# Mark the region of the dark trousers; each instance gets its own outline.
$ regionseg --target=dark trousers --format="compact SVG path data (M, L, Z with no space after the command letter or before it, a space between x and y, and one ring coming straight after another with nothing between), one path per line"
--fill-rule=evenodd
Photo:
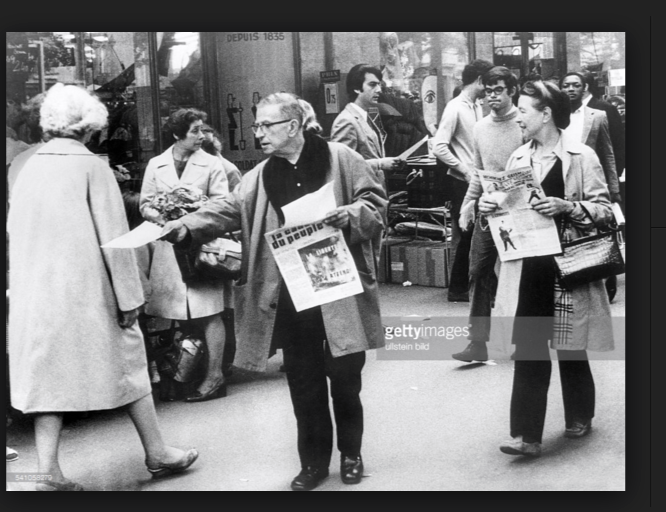
M511 400L510 421L511 437L522 435L527 442L541 442L543 433L552 366L549 350L549 342L553 334L554 291L555 268L551 257L524 258L519 293L519 298L514 325L513 340L516 345L513 387ZM565 426L570 426L573 420L587 421L593 418L595 405L595 386L585 350L577 351L558 350L558 356L565 414Z
M328 468L332 453L333 428L329 407L329 395L327 377L330 381L330 394L332 398L337 435L337 446L342 455L360 456L363 431L363 409L360 398L362 369L365 363L365 351L333 358L327 341L320 307L296 313L289 298L287 307L282 295L278 312L281 317L280 322L289 325L290 335L283 338L283 356L292 403L297 423L299 455L302 467L309 466Z
M541 442L544 428L547 404L547 395L549 387L552 367L549 357L547 340L541 344L544 352L539 359L532 358L532 354L526 355L519 344L516 348L513 388L511 400L510 421L511 437L522 435L525 440L531 442ZM559 350L557 352L564 406L565 426L569 428L574 420L586 421L594 418L595 400L595 387L586 351L573 351Z
M468 183L462 180L451 179L452 192L451 207L452 233L452 246L451 250L453 261L450 278L449 295L457 296L469 294L469 255L473 233L473 229L466 231L461 230L459 223L459 217L463 199L467 191Z
M491 305L497 289L498 280L494 269L497 258L497 252L491 232L484 218L478 215L471 242L469 279L470 311L469 323L470 331L468 339L475 342L489 342L491 323Z

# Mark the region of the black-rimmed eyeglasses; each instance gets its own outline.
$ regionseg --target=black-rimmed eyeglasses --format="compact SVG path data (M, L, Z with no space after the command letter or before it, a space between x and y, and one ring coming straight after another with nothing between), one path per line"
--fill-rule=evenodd
M491 87L493 88L487 87L485 89L485 94L489 96L495 94L493 95L499 96L503 93L506 88L506 87L501 86L497 86L495 87Z
M286 119L288 120L284 120L270 123L265 123L253 124L251 125L252 131L256 134L261 130L265 131L267 129L266 128L279 124L287 123L293 119Z

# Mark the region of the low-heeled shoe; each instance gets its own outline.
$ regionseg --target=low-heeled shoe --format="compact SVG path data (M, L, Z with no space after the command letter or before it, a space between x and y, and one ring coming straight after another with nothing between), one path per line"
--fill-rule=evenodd
M486 343L482 342L472 342L461 352L452 354L452 358L461 361L465 362L480 361L488 361L488 353Z
M160 478L179 473L188 469L197 459L199 455L198 451L195 449L189 449L180 460L172 463L161 463L151 466L146 463L147 468L154 478Z
M592 427L590 419L588 422L574 421L570 427L566 427L565 431L564 436L568 438L578 438L586 436L590 431Z
M319 468L315 466L305 466L301 471L293 480L291 483L292 490L297 491L308 491L313 489L325 478L330 474L328 468Z
M541 443L537 442L524 442L522 434L504 442L500 446L500 451L506 454L513 455L522 455L534 457L537 457L541 455Z
M364 468L361 456L356 457L342 456L340 473L342 482L346 484L358 484L362 480Z
M191 396L187 397L184 401L189 403L202 402L225 397L227 396L227 385L226 380L223 379L215 386L208 392L203 394L196 390Z

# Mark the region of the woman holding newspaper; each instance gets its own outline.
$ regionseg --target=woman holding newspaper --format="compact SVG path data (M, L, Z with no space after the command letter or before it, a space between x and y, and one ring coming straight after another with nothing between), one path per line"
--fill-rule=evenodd
M497 297L497 316L514 317L512 341L516 346L515 367L510 416L511 439L501 444L500 450L506 454L536 456L540 455L551 369L549 348L557 349L565 412L565 437L574 438L585 436L590 432L595 404L595 389L586 350L606 351L614 348L609 302L602 279L567 290L559 285L553 255L526 258L504 262L501 267ZM531 165L546 197L530 202L536 211L555 220L558 230L563 222L567 227L565 236L575 239L587 234L595 225L607 225L612 219L610 199L602 168L594 151L580 143L564 139L561 131L569 125L570 105L568 97L552 84L538 80L526 82L520 92L518 122L528 143L517 149L507 162L507 170ZM487 216L499 207L491 194L484 194L479 203L479 211Z
M121 196L111 168L84 146L91 135L105 126L109 112L99 100L81 88L56 84L48 91L41 110L41 126L50 140L27 161L14 186L8 221L10 244L12 302L9 321L9 346L12 405L26 414L33 414L39 473L50 475L50 480L37 483L37 491L83 491L83 486L65 478L60 466L59 448L64 412L105 410L126 406L144 446L148 470L156 477L186 470L198 457L196 449L185 451L164 445L157 421L148 373L144 341L136 319L145 300L134 251L100 248L100 246L128 232L128 226Z

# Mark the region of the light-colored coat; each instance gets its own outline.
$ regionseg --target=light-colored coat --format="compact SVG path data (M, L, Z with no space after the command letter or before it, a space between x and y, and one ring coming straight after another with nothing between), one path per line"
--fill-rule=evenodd
M375 132L357 109L350 102L336 118L331 128L331 133L330 140L333 142L338 142L343 144L358 152L376 173L381 173L379 159L385 157L384 145Z
M593 150L581 143L562 137L563 152L562 161L566 199L584 204L587 209L599 225L606 225L612 220L612 213L608 190L598 158ZM573 339L571 345L550 347L556 349L606 351L613 350L614 344L609 301L603 280L593 282L576 287L572 291L574 316L573 323ZM523 261L520 259L501 263L494 316L503 317L514 317L517 310L519 289ZM584 235L594 228L592 221L585 213L579 204L570 216L575 228L569 231L570 238L574 240ZM518 168L531 165L530 158L531 141L517 149L510 157L506 169Z
M100 249L101 245L129 231L120 191L112 171L106 163L80 143L69 139L53 139L39 149L23 168L14 186L8 222L11 266L10 279L11 300L9 326L9 350L12 406L26 413L112 409L138 400L151 392L143 338L137 322L128 330L118 326L118 311L132 311L143 304L144 298L134 251L121 249Z
M279 294L280 273L263 234L279 227L278 215L268 200L261 175L266 164L265 160L244 176L240 184L226 200L214 203L182 218L183 223L189 228L195 244L211 240L227 230L241 229L243 250L242 275L235 288L237 350L234 364L245 369L259 371L265 370L272 340ZM383 228L387 199L382 185L369 170L367 163L356 153L342 144L329 143L331 154L331 169L326 178L327 182L333 181L337 205L348 205L351 226L346 230L345 237L355 261L364 289L364 293L320 306L333 358L382 346L384 342L375 267L375 248Z
M150 282L152 294L146 308L146 314L172 319L183 320L188 319L188 308L192 319L214 315L224 310L224 280L214 280L188 285L184 283L174 254L172 245L166 242L157 241L150 271ZM173 146L164 152L150 160L146 169L141 189L140 209L143 214L156 194L169 192L177 186L188 185L197 187L214 202L227 196L229 191L226 173L221 160L201 150L194 152L190 157L180 179L177 174L173 157Z

